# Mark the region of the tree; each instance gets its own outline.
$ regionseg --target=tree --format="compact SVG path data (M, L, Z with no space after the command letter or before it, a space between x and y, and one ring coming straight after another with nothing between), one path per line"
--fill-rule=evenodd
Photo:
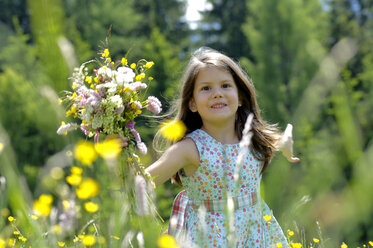
M325 28L322 20L326 20L318 1L298 1L294 0L276 1L265 0L263 1L248 1L248 6L250 15L245 24L243 30L249 42L252 51L253 61L245 59L241 60L248 68L249 73L252 77L258 91L260 104L264 110L264 115L272 121L281 122L289 118L290 114L294 111L293 107L297 105L300 99L302 93L316 71L318 62L323 57L325 49L323 44L325 43Z

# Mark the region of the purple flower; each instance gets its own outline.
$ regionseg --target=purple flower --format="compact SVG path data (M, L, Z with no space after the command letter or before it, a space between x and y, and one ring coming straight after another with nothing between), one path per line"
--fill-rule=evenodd
M162 106L161 102L155 97L153 96L149 96L147 100L146 99L147 104L146 108L150 111L154 113L155 114L159 114L162 110L161 106Z
M135 124L133 121L129 121L126 123L126 127L129 129L133 129Z
M137 143L141 142L141 138L139 133L138 133L136 129L133 128L131 129L130 130L135 139Z

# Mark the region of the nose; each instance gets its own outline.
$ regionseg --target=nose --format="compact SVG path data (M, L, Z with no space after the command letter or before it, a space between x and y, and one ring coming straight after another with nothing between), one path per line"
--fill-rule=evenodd
M221 88L219 87L214 87L213 90L213 95L212 93L213 98L221 98L223 96L221 90Z

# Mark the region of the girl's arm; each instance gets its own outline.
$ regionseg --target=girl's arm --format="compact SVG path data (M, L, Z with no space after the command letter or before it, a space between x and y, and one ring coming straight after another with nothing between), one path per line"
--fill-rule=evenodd
M154 182L157 185L161 184L168 180L174 175L182 168L192 165L198 166L199 162L199 156L198 151L194 143L191 139L185 139L178 142L169 147L163 155L155 162L148 167L146 171L150 173L151 177L155 177Z
M282 153L287 159L288 161L293 162L298 162L301 160L298 158L293 156L293 146L292 129L293 128L291 124L288 124L280 140L279 145L279 149Z

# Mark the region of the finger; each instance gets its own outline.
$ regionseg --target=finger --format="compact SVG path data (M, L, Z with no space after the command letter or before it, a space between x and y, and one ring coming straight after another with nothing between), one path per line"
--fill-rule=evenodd
M292 157L288 158L288 161L291 162L295 163L300 161L301 160L297 157Z

